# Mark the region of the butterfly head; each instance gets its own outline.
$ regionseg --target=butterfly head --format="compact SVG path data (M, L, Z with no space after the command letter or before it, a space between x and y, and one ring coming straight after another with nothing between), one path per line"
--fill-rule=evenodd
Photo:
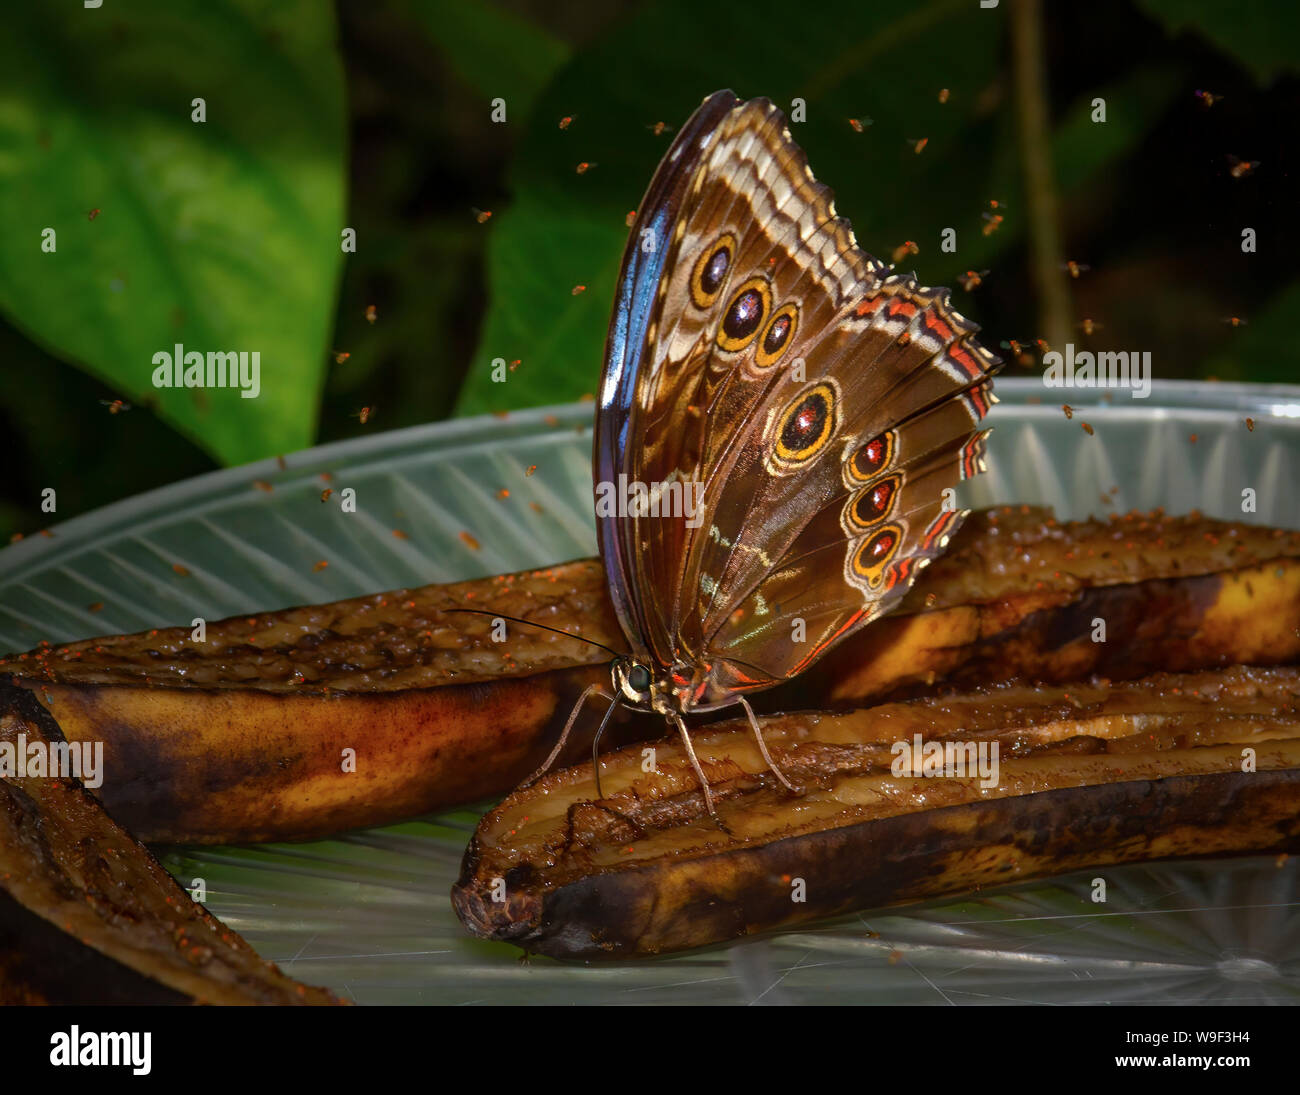
M651 711L668 716L710 710L735 702L736 690L720 680L714 666L680 663L657 673L650 665L629 656L621 656L612 663L611 669L614 691L628 706L645 711ZM718 668L724 668L726 663L719 663Z
M646 665L630 657L623 656L614 660L611 666L611 675L615 694L622 698L628 705L641 710L658 710L656 702L660 692L651 669Z

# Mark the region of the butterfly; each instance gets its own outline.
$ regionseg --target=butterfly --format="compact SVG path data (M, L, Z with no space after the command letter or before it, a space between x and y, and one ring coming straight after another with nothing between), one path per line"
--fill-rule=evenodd
M617 704L660 714L680 733L712 814L709 784L691 743L686 717L736 706L746 711L767 766L791 787L769 756L747 696L799 675L842 640L895 607L921 570L943 551L964 517L949 488L983 469L984 417L993 401L990 378L1002 362L975 341L976 327L950 307L947 290L926 288L861 251L827 188L816 182L779 109L763 98L744 101L725 90L707 97L674 139L644 195L624 255L607 338L594 435L593 468L599 550L628 652L611 663L612 702L601 729Z

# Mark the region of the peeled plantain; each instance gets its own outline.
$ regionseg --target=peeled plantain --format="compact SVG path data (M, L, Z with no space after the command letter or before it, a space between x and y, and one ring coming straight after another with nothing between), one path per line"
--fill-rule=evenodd
M196 843L306 838L354 826L373 825L506 791L541 763L578 694L590 683L607 682L606 653L575 638L451 610L467 608L534 620L616 648L622 645L598 562L585 560L543 570L390 593L209 623L202 642L184 627L36 649L0 660L0 670L34 691L71 740L105 742L105 779L97 791L112 815L146 840ZM845 706L925 688L937 681L1069 680L1095 672L1118 678L1243 663L1276 664L1300 658L1300 533L1161 514L1062 524L1044 510L1020 506L969 517L949 552L925 572L899 611L850 638L808 673L754 700L761 710ZM648 717L622 727L628 739L661 733L661 720ZM567 756L576 759L589 744L590 720L580 720Z
M512 795L482 819L466 854L452 902L470 932L555 957L594 959L645 956L702 946L842 913L1127 861L1246 852L1292 852L1300 847L1300 669L1237 667L1198 675L1161 674L1137 682L1044 688L1005 685L847 712L771 716L760 721L773 761L800 790L795 795L782 787L763 761L745 720L715 724L692 735L718 811L711 818L690 762L676 740L620 750L601 759L603 798L598 799L590 763L555 772Z

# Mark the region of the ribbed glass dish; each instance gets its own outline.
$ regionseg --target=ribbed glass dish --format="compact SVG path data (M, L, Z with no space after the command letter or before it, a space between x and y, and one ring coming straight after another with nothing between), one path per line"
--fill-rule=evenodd
M210 909L298 979L331 987L360 1003L1043 1003L1300 1002L1300 870L1295 859L1252 858L1110 868L953 900L847 917L809 929L649 962L583 966L537 958L521 963L516 948L469 939L453 914L447 897L478 812L461 811L307 844L170 850L164 861L185 886L202 877ZM381 433L179 483L68 521L0 552L0 650L220 617L554 563L595 553L589 472L590 403ZM987 474L965 486L968 504L1045 503L1067 518L1153 508L1292 527L1300 526L1300 387L1159 382L1145 401L1121 391L1049 391L1037 380L999 380ZM325 486L357 491L356 514L319 501ZM1106 877L1107 902L1093 904L1091 880ZM1253 491L1255 512L1242 512L1247 489Z

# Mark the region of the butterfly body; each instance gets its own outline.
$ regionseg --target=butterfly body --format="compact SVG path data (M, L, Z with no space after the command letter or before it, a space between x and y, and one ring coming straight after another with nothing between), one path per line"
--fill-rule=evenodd
M984 432L977 428L993 399L989 378L1000 362L974 340L975 327L950 308L947 290L925 288L862 251L771 102L720 92L708 97L680 131L653 178L633 224L615 297L599 394L593 462L596 495L609 483L648 483L653 497L697 496L695 519L645 506L596 512L600 549L629 653L614 663L612 684L620 703L661 713L685 732L681 716L743 704L747 695L798 675L835 644L897 604L923 566L943 550L962 518L949 488L981 469Z

